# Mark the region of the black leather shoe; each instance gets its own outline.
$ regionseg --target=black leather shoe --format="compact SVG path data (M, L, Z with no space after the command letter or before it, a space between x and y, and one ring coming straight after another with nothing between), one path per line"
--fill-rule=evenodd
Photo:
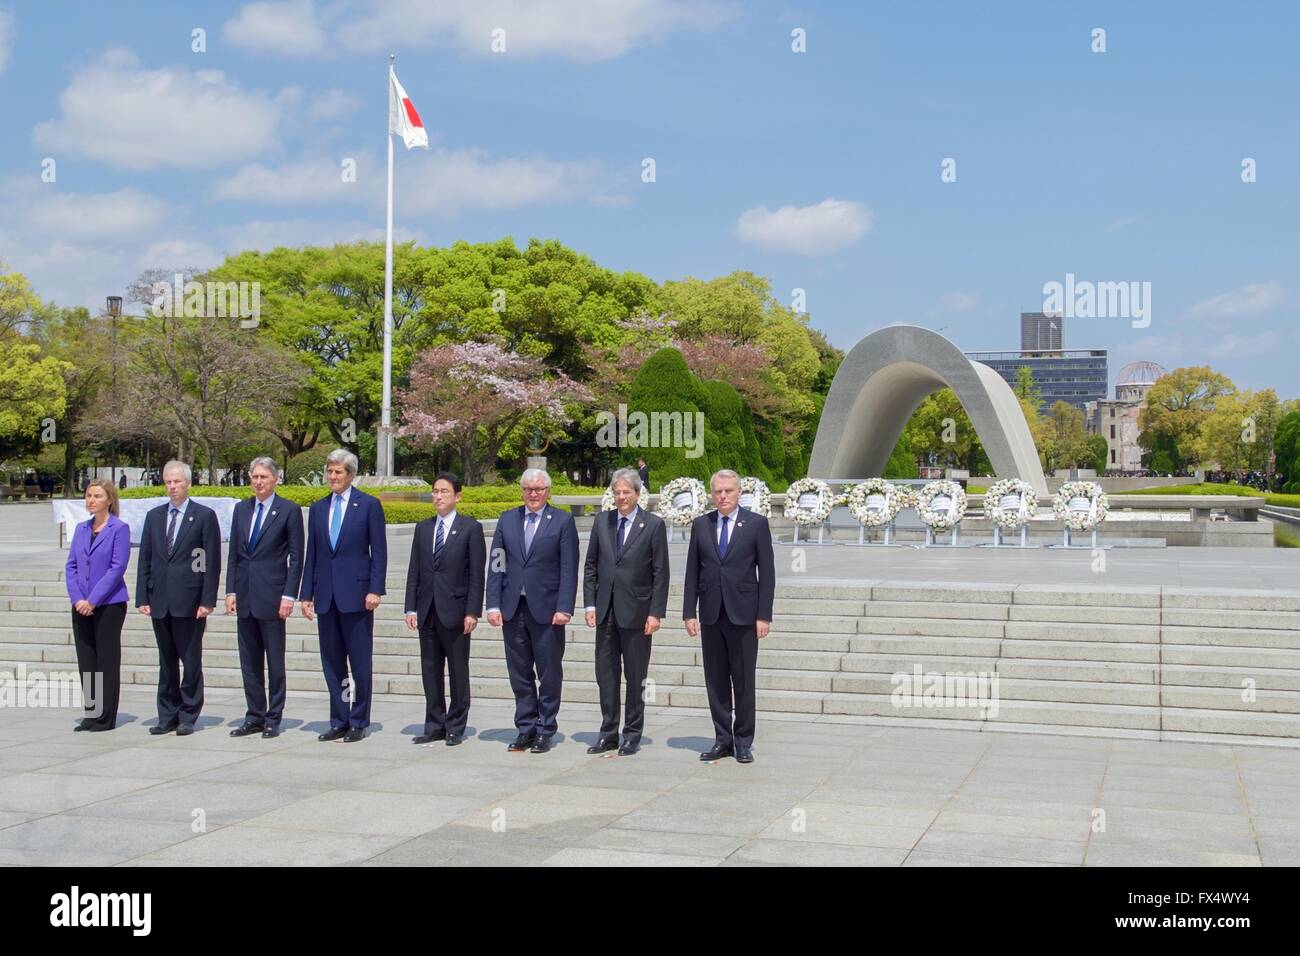
M639 751L640 747L638 743L626 743L618 749L618 756L630 756L635 754Z
M521 733L516 738L514 742L509 745L508 750L512 752L520 752L528 750L537 740L537 735L532 733L525 734Z
M324 742L334 741L344 737L349 733L349 728L332 728L326 732L318 735L318 740Z
M446 735L445 731L436 731L432 733L420 735L414 738L413 743L418 744L426 744L446 739Z
M459 734L450 733L446 735L445 741L447 746L457 746L464 742L464 735Z
M716 744L711 750L700 754L699 759L702 761L710 762L734 756L733 747Z
M754 759L751 748L745 747L737 746L734 753L735 759L737 763L746 764L752 763Z
M280 731L278 727L271 725L267 725L262 732L262 736L264 739L269 738L275 738L280 735Z
M530 751L535 754L541 754L549 752L552 748L552 741L550 735L538 735Z
M91 730L93 723L90 719L81 719L74 727L74 732L81 732Z
M587 754L599 754L613 750L618 749L619 745L617 738L606 738L587 748Z
M85 729L90 732L106 732L115 729L115 724L102 724L93 722Z
M149 728L149 733L152 735L163 735L171 732L177 729L177 724L171 724L163 725L159 724Z
M195 731L194 724L180 724L176 730L176 734L178 737L192 735Z
M368 735L368 728L352 728L343 738L343 742L357 742L365 739Z
M266 726L257 724L245 723L229 732L230 737L242 737L264 732Z

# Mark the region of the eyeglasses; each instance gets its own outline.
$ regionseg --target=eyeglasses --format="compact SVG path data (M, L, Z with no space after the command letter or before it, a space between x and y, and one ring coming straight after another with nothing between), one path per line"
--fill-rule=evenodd
M527 494L540 494L548 491L549 487L544 486L542 487L526 487L522 490Z

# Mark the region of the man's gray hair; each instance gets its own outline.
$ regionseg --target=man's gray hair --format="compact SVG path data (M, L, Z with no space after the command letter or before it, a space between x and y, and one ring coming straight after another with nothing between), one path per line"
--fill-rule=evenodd
M520 480L521 489L527 482L539 479L544 480L547 488L551 488L552 482L550 476L544 469L528 468L522 474Z
M337 465L341 464L352 476L356 476L359 466L359 462L357 456L349 450L343 448L339 448L331 452L325 459L326 466L333 464Z
M173 459L167 462L163 467L161 472L164 482L168 473L174 471L179 471L183 472L186 482L191 484L192 480L192 471L189 465L182 461Z
M728 469L720 469L711 476L709 486L711 491L715 481L719 478L729 479L734 480L738 488L740 483L740 476L734 470Z
M615 484L623 482L629 485L634 493L640 494L642 488L642 484L638 472L632 468L623 468L615 471L610 482L610 489L613 490Z
M250 476L253 471L258 468L262 468L268 470L272 476L278 479L279 475L279 469L274 459L268 456L260 456L255 458L251 461L248 469Z

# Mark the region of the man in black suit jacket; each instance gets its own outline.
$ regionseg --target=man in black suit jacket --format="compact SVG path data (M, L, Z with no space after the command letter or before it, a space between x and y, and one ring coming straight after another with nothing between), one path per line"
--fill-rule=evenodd
M637 473L643 487L649 487L649 470L647 462L644 458L639 458Z
M176 730L178 737L191 734L203 705L202 640L207 617L216 606L221 557L220 527L214 510L188 498L192 470L182 461L169 461L163 468L163 479L170 501L147 513L138 556L135 606L151 618L161 661L157 696L158 722L149 732L156 735Z
M238 646L247 707L245 721L229 734L238 738L259 732L268 739L278 736L286 699L285 622L297 598L302 573L305 538L301 509L297 504L275 494L279 473L273 458L259 457L251 463L249 471L254 497L237 502L233 512L226 577L226 613L237 615ZM269 676L269 707L264 680L264 659Z
M619 755L630 756L638 751L644 723L644 686L648 671L653 633L659 628L666 613L669 584L669 561L665 523L660 516L639 510L638 499L642 485L637 471L627 468L616 471L610 485L616 508L595 517L589 539L584 566L584 595L587 627L598 627L595 645L595 666L602 716L599 740L586 751L594 755L618 748ZM626 672L627 702L621 748L619 744L620 689L621 670Z
M416 524L408 570L405 600L407 627L419 632L422 677L426 703L424 732L413 739L417 745L444 739L448 747L463 743L470 703L470 637L482 614L486 555L483 527L476 519L455 512L462 495L462 481L451 473L441 473L434 479L433 494L436 516ZM446 709L444 693L444 669L450 673L451 707Z
M739 476L732 470L719 470L710 481L715 510L696 519L692 525L685 576L683 617L690 636L702 635L702 654L710 709L715 729L715 746L700 756L706 762L733 755L739 763L751 763L755 720L755 692L757 641L769 634L774 599L775 579L772 541L767 520L761 515L739 508Z

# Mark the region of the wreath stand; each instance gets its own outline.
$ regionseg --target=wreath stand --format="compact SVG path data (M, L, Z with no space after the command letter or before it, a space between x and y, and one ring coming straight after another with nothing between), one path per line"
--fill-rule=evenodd
M948 536L951 539L945 544L940 542L940 540L935 534L935 529L927 523L926 528L926 535L924 547L961 547L958 542L959 538L958 530L960 524L954 524Z
M668 543L681 542L686 544L689 540L689 526L683 527L679 527L675 525L670 525L668 531L667 539Z
M992 530L993 542L980 545L983 547L1006 548L1027 548L1031 547L1028 543L1028 525L1027 523L1019 529L1019 543L1006 543L1003 539L1003 529L994 523Z
M1089 534L1090 544L1077 544L1073 543L1070 529L1066 526L1063 530L1063 543L1051 545L1049 547L1066 549L1083 550L1109 549L1111 546L1098 545L1097 538L1099 525L1094 525L1090 532L1078 532Z
M818 545L824 545L824 534L828 523L824 521L817 526L817 539L815 543L810 540L803 542L806 544L816 543ZM799 533L801 525L796 521L794 525L792 544L800 544Z
M892 533L895 527L895 521L891 520L883 525L872 526L871 531L874 532L883 528L883 541L866 540L867 526L860 524L858 540L855 546L868 547L893 547L898 546L891 541Z

